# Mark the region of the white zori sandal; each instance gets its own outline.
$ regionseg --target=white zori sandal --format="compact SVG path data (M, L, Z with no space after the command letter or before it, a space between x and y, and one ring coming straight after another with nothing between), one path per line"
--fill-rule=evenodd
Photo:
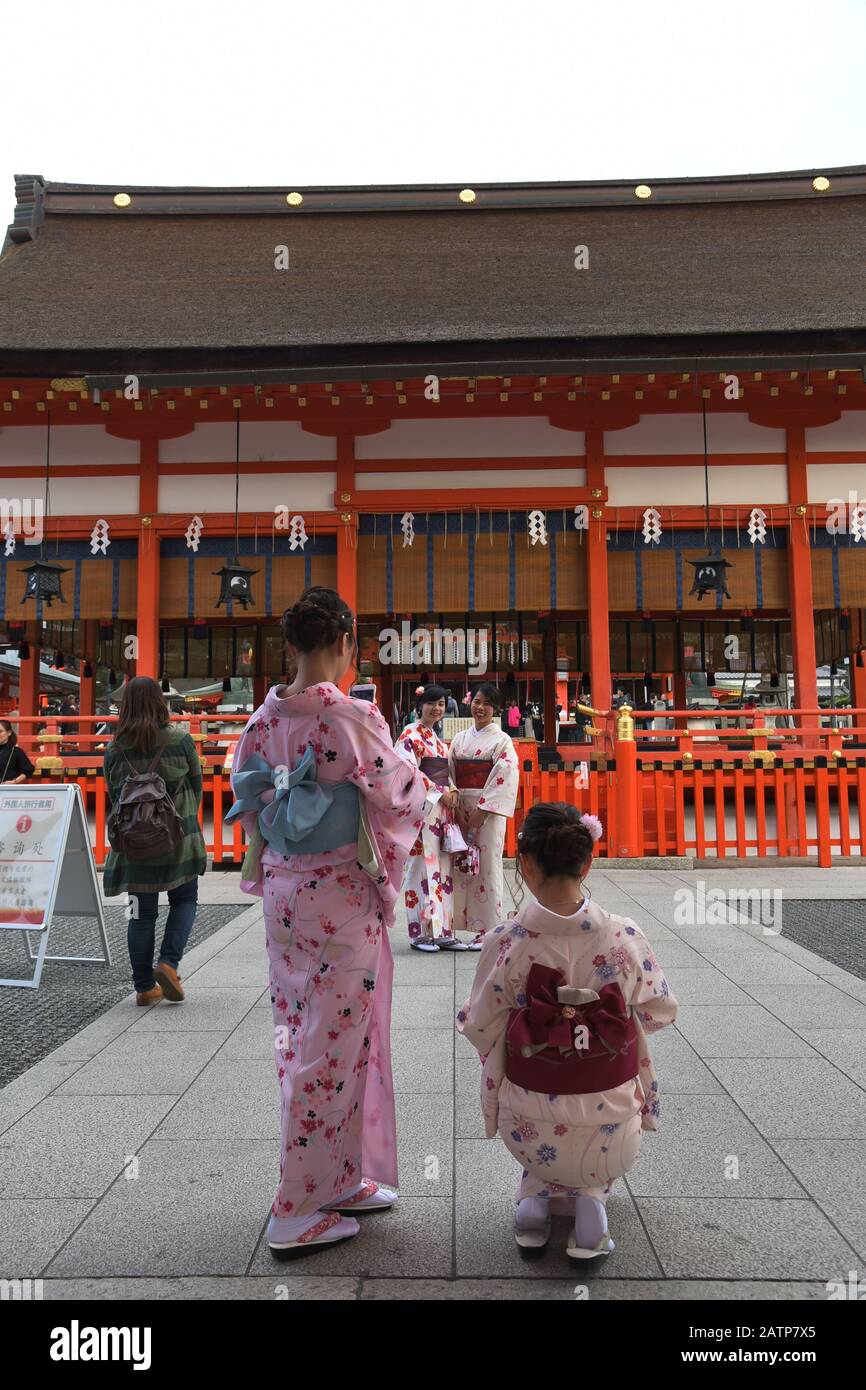
M576 1200L576 1216L575 1225L570 1232L566 1253L570 1261L581 1262L604 1259L615 1250L615 1244L609 1235L606 1210L603 1203L597 1199L581 1194Z
M293 1234L299 1222L286 1220L282 1221L272 1218L268 1230L268 1241L271 1254L275 1259L283 1261L333 1245L358 1234L360 1230L358 1222L344 1217L335 1211L322 1211L314 1215L320 1217L298 1235Z
M389 1210L398 1203L398 1195L394 1190L366 1179L355 1192L338 1199L325 1209L332 1212L345 1212L358 1213Z
M514 1232L515 1240L522 1256L526 1258L539 1258L544 1252L549 1242L552 1228L548 1199L539 1197L523 1198L519 1203L515 1219Z

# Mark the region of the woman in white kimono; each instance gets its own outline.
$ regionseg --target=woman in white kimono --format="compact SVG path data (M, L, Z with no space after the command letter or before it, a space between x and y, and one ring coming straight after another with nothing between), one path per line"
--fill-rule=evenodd
M482 1058L481 1102L487 1138L499 1135L522 1169L514 1236L523 1255L541 1255L551 1233L550 1208L574 1214L575 1226L566 1254L577 1263L604 1257L614 1249L608 1233L606 1202L615 1181L632 1169L639 1155L642 1130L656 1130L659 1112L658 1085L646 1036L676 1021L677 1004L650 945L634 922L605 912L584 896L582 881L601 833L600 822L565 804L539 803L529 811L519 836L519 869L534 898L486 937L469 1001L458 1014L457 1026Z
M411 947L421 952L434 953L444 949L467 950L467 946L455 937L452 924L453 885L451 856L445 845L457 803L457 793L449 786L448 748L433 728L445 713L448 691L436 684L426 686L420 696L420 718L408 724L398 736L395 746L398 753L419 768L434 783L443 789L437 803L429 797L423 825L406 863L402 885Z
M471 838L478 856L478 873L469 873L474 854L454 856L454 929L474 933L469 950L481 950L484 934L503 920L505 890L503 860L506 820L514 813L519 781L519 765L513 742L509 734L493 723L494 715L501 710L501 698L496 685L485 683L476 690L471 705L474 727L456 734L449 749L449 767L452 782L459 792L458 821L466 839Z

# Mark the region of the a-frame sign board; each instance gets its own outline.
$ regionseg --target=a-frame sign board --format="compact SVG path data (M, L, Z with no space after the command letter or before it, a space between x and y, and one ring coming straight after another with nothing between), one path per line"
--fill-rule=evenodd
M45 960L111 963L101 894L89 838L80 788L75 784L40 785L10 784L0 786L0 931L22 931L29 961L35 966L30 979L0 978L0 985L38 988ZM49 934L55 909L59 915L86 916L95 918L103 950L102 956L48 955ZM34 954L29 934L39 934L38 948Z

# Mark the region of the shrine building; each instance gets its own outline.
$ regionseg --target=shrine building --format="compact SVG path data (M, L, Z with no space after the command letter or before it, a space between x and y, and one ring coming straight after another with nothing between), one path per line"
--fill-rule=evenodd
M359 679L375 683L384 712L406 708L422 675L441 679L458 696L482 675L543 710L548 744L558 702L564 726L577 699L606 710L619 689L635 704L662 697L679 710L756 690L802 711L839 703L866 708L866 279L866 166L744 176L634 182L311 188L100 187L17 177L15 213L0 258L0 643L2 711L34 716L47 692L73 676L82 715L107 710L126 675L151 674L180 696L250 711L286 670L278 618L310 582L335 586L359 614ZM474 634L473 665L460 641L383 662L382 631Z

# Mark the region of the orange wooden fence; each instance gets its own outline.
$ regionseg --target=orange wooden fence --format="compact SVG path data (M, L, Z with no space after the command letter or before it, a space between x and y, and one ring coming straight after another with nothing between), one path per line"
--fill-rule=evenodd
M724 859L815 857L823 867L840 858L866 855L866 711L794 711L795 728L724 729L724 719L742 719L742 712L718 713L720 728L714 731L686 729L689 711L670 713L683 727L658 731L639 727L658 716L625 710L597 715L598 731L594 744L561 745L554 758L530 743L515 743L521 767L517 810L507 826L505 852L510 858L516 853L517 835L527 810L538 801L564 801L600 817L605 832L596 852L602 857L636 858L672 855ZM78 782L87 811L97 864L105 862L107 805L101 763L107 735L94 732L105 720L71 715L51 722L15 720L41 780ZM209 853L217 866L239 865L244 853L243 830L223 824L232 800L228 763L247 716L194 717L189 721L203 764L204 795L200 816Z

